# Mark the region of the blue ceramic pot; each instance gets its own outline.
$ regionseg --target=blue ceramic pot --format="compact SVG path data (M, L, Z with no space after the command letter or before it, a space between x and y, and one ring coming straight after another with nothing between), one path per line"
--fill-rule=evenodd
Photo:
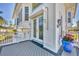
M74 47L73 44L73 42L62 40L62 44L64 51L69 52L67 53L71 53Z

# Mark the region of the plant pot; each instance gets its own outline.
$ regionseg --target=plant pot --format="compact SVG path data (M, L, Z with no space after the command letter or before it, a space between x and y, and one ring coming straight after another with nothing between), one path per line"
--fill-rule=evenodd
M62 44L64 51L69 52L67 53L71 53L74 47L73 44L73 42L62 40Z

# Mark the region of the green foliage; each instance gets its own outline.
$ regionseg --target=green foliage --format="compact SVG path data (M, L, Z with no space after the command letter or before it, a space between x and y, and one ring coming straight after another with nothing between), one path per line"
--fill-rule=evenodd
M13 32L17 32L16 28L15 30L14 28Z
M4 21L3 17L0 16L0 24L4 24L5 23L5 19Z

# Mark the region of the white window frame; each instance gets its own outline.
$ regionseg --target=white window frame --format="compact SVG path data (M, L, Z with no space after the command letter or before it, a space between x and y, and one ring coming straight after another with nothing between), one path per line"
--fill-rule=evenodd
M24 19L25 21L29 21L29 13L30 12L29 8L30 10L29 6L25 6L24 9ZM26 15L25 8L28 7L28 20L25 20L25 13Z
M67 10L67 26L70 27L72 25L70 25L72 22L72 11L71 10ZM71 22L69 24L68 21L68 12L71 12Z
M68 21L68 13L71 12L71 17L72 19L72 14L71 10L68 10L67 13L67 23Z
M36 21L37 23L36 23L36 37L34 37L34 35L33 35L33 37L35 41L38 41L39 43L43 44L43 40L44 40L44 24L43 24L43 40L42 39L39 39L39 18L43 16L44 17L43 15L41 15L35 18L33 20L35 20L36 19ZM33 34L34 34L34 29L33 29ZM34 25L33 25L33 28L34 28ZM43 22L44 23L44 22Z

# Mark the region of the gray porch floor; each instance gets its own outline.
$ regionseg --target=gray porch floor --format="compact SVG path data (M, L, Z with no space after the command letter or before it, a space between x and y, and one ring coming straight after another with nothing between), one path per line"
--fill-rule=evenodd
M15 44L2 47L0 54L2 56L53 56L53 54L52 54L40 47L29 41L24 41L26 42L23 42Z
M6 46L4 46L1 48L0 49L0 56L55 56L55 55L51 53L46 50L35 44L31 41L27 41L19 43ZM72 53L68 53L64 51L63 50L61 56L79 56L79 49L78 48L74 48Z

